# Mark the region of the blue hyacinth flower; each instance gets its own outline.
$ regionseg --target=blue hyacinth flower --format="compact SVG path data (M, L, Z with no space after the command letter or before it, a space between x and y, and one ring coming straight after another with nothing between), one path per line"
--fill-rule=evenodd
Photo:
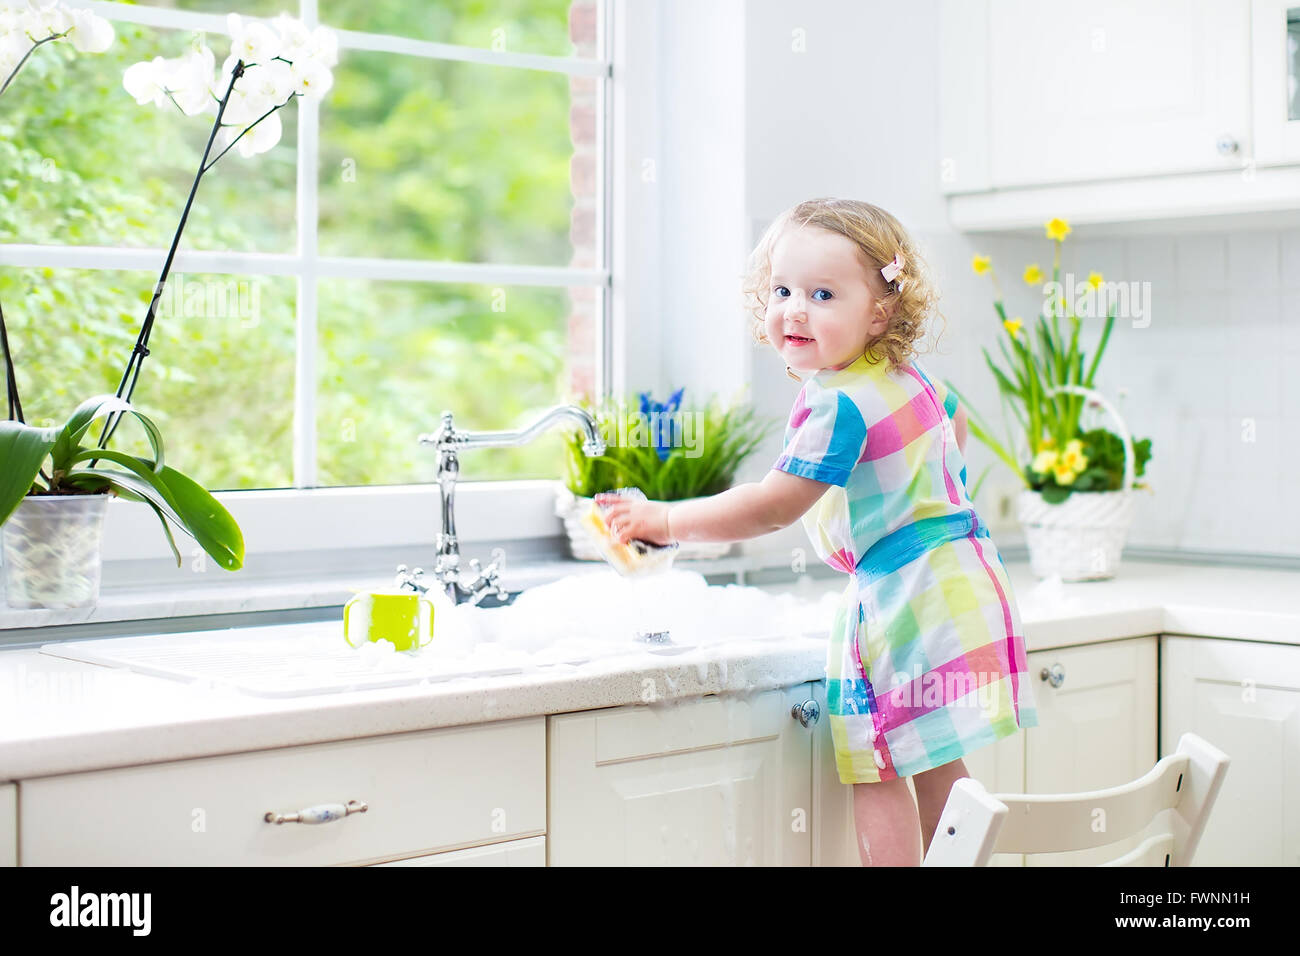
M678 426L675 417L680 407L684 386L672 393L667 402L661 403L652 400L648 392L640 393L641 412L651 427L652 439L657 455L661 461L666 460L676 443L676 431Z

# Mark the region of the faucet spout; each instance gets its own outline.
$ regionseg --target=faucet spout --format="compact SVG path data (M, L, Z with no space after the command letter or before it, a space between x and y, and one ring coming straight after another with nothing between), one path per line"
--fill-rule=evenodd
M437 538L437 561L434 572L440 586L454 603L479 603L488 591L506 602L512 598L497 582L497 561L480 570L477 561L470 561L472 578L468 581L461 566L454 516L455 485L459 475L459 451L468 449L492 447L511 447L525 445L556 425L567 421L578 424L584 434L583 453L590 458L605 454L606 444L592 415L576 405L560 405L550 409L523 430L472 432L456 430L451 411L444 411L439 429L431 435L422 433L418 439L421 444L434 444L438 454L438 480L442 529Z

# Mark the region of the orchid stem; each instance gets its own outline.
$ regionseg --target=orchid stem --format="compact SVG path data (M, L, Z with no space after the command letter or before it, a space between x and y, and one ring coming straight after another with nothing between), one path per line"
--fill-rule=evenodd
M53 34L35 42L32 46L9 74L4 83L0 88L0 95L2 95L16 76L33 52L40 46L44 44L67 36L69 30L63 33L57 34Z

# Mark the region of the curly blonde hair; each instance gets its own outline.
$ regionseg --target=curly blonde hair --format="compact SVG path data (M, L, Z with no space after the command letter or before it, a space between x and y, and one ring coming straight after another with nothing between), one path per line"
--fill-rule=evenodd
M744 281L745 311L750 315L751 331L756 343L772 345L765 332L765 317L770 293L771 253L778 238L789 228L810 225L845 236L858 248L873 296L892 310L887 329L869 344L865 354L873 364L887 358L892 369L907 364L917 354L916 343L922 338L931 314L943 317L937 306L939 295L916 244L895 217L877 206L857 200L818 198L802 202L777 216L751 254ZM901 254L904 268L895 281L886 283L880 270L893 261L896 254ZM798 381L798 377L787 367L787 374Z

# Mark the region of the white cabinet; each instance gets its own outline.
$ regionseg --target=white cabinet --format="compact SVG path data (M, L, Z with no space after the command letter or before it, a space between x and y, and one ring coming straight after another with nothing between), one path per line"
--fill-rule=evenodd
M550 865L810 865L812 739L817 725L807 729L791 715L791 708L814 695L813 684L804 684L745 696L721 695L651 706L634 705L551 717L547 723L550 761L548 850Z
M24 780L19 783L21 859L24 865L51 866L224 865L322 865L373 862L541 835L545 833L545 717L534 718ZM266 813L289 814L314 806L363 802L367 809L324 824L267 823Z
M514 840L503 843L427 855L381 863L374 866L402 866L427 867L450 866L485 867L546 867L546 837L534 837L521 840Z
M1188 731L1198 734L1228 755L1231 762L1192 864L1198 866L1295 866L1300 864L1300 646L1165 635L1162 639L1162 676L1161 755L1175 752L1179 736Z
M16 789L13 784L0 784L0 867L11 867L17 865L17 804Z
M1027 654L1030 679L1034 680L1040 726L1025 731L1025 791L1029 793L1072 793L1106 788L1129 782L1150 771L1157 759L1157 636L1151 636ZM1121 855L1140 843L1141 834L1093 850L1067 853L1025 855L1027 866L1093 866Z
M990 185L1000 187L1232 168L1250 151L1250 4L1244 0L988 0ZM1220 152L1220 138L1237 144L1236 151Z
M1284 216L1300 206L1300 118L1290 118L1287 105L1296 75L1287 51L1289 0L942 0L940 41L941 155L938 176L954 227L967 230L1032 229L1040 236L1042 223L1056 215L1078 224L1181 220L1211 215Z

